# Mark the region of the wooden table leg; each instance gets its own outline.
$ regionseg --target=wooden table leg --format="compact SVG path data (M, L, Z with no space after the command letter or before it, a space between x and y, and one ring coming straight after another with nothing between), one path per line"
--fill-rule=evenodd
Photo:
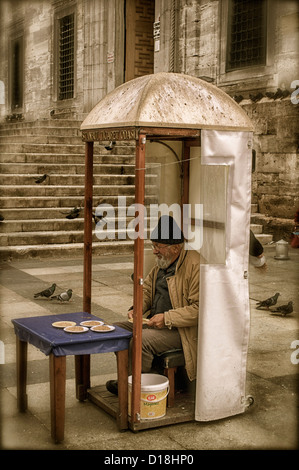
M62 356L56 357L51 352L50 357L50 395L51 417L51 435L53 439L56 443L63 441L64 437L65 409L65 397L66 375L66 357Z
M16 336L16 358L17 380L17 401L18 411L22 412L26 411L27 407L27 396L26 392L27 376L27 342L22 341Z
M75 355L75 365L76 387L76 397L79 401L83 401L87 399L87 391L90 387L90 355Z
M119 430L124 430L128 428L128 349L116 352L117 360L118 387L119 412L117 416L117 422Z

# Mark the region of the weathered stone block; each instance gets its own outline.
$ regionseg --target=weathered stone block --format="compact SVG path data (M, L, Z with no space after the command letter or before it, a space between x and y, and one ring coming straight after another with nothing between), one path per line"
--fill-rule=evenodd
M284 171L285 171L286 163L286 157L284 154L270 153L264 153L259 156L257 163L257 171L260 173L280 173Z
M262 194L259 199L259 204L260 212L266 215L271 215L272 217L276 217L293 219L295 213L299 206L299 197L288 196L278 195L272 195Z

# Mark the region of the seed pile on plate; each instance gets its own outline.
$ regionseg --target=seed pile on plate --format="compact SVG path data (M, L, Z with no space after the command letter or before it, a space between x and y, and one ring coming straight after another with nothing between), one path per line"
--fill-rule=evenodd
M52 322L52 326L56 328L62 328L74 326L76 325L76 322L70 321L58 321L53 323Z
M76 333L79 332L84 332L88 330L88 329L81 326L70 326L66 328L65 331L70 332Z
M111 329L111 327L107 325L101 325L93 327L93 331L110 331Z
M86 320L88 321L84 321L80 323L80 325L88 327L100 326L104 324L103 323L102 321L92 320Z

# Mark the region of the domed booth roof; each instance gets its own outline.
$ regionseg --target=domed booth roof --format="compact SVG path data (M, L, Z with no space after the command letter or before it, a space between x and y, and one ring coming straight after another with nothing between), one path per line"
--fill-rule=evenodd
M153 127L178 128L182 129L191 128L233 130L252 130L252 124L247 115L237 103L223 91L211 84L198 78L182 74L162 72L137 78L123 84L115 89L103 98L91 111L81 125L81 131L113 127L136 127L140 126Z

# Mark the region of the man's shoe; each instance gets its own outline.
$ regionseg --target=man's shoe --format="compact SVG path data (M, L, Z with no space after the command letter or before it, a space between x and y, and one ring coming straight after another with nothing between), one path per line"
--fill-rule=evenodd
M106 387L109 392L115 395L118 395L118 384L117 380L110 380L106 382Z

